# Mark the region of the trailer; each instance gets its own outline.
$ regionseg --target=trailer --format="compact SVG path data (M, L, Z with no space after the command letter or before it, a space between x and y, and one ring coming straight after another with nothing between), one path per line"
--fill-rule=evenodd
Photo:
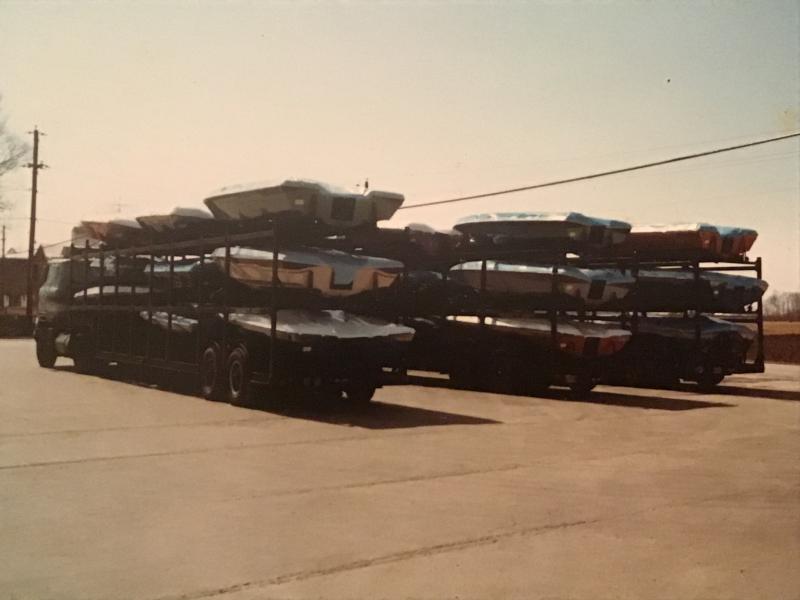
M765 365L763 299L760 294L752 303L749 296L742 300L743 306L737 310L731 305L726 311L713 310L718 303L710 296L708 286L704 285L704 277L708 274L738 272L749 272L755 275L754 282L762 279L762 259L725 259L701 253L681 260L651 260L636 256L622 263L637 279L637 290L641 291L640 273L648 269L672 270L691 277L690 295L681 310L659 311L665 307L648 299L650 292L632 294L629 306L619 315L603 315L596 318L617 320L634 333L631 343L607 365L602 379L608 383L641 387L673 387L682 380L695 383L701 391L711 391L728 375L739 373L764 373Z
M378 387L397 380L413 329L374 317L353 314L344 300L324 297L307 290L282 285L275 259L269 284L257 291L242 289L231 277L231 252L235 246L244 244L269 250L278 257L285 239L296 243L320 237L314 226L287 215L273 215L242 225L232 220L215 223L222 234L171 241L154 240L146 245L92 247L88 240L82 249L71 244L66 257L51 264L48 278L42 288L42 299L35 331L37 360L42 367L52 367L58 355L72 358L78 372L101 373L110 365L116 365L135 378L150 381L178 380L191 386L209 400L223 400L246 406L258 400L258 395L276 398L310 395L327 398L344 398L361 403L369 401ZM214 251L222 258L223 269L210 266ZM192 274L183 273L191 263Z
M362 248L391 247L410 269L397 311L416 331L408 360L409 368L448 374L454 384L467 388L519 393L537 393L551 385L567 386L575 396L585 395L600 381L619 385L670 387L682 381L694 382L702 391L710 391L729 374L764 372L763 285L761 260L703 250L635 252L629 255L592 248L579 255L561 249L476 247L460 244L432 256L420 256L419 249L403 247L403 230L382 230L362 236L357 243ZM531 292L492 294L489 281L498 260L526 266L523 271L540 273L544 268L527 265L550 265L550 292L544 294L540 284L530 286ZM581 301L564 294L564 280L573 280L575 268L614 272L631 280L629 291L622 299L608 294L609 285L583 284ZM587 327L604 322L628 333L629 343L621 343L612 329L608 335L588 335L579 352L564 347L563 326ZM752 272L747 289L719 289L722 274ZM470 262L472 288L457 287L452 280L451 267ZM540 335L544 324L549 327L549 341L530 336L531 321ZM658 280L665 275L679 282L672 292ZM507 290L521 289L505 271L503 284ZM415 232L405 230L406 243L410 242ZM598 308L590 299L601 299L606 303ZM499 327L504 323L521 327Z

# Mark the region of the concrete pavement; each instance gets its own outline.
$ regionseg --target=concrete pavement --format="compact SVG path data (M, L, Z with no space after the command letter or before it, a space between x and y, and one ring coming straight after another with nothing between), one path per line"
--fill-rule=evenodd
M732 377L716 395L603 387L588 401L572 401L558 391L535 399L460 391L429 385L383 388L367 410L325 405L267 411L242 409L130 383L77 375L66 361L53 370L38 369L30 341L5 340L0 349L0 598L258 599L263 598L649 598L800 598L800 367L769 364L767 374Z

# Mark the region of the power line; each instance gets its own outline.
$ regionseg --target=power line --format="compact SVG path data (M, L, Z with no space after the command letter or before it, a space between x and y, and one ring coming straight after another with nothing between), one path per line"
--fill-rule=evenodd
M485 193L442 200L419 203L405 206L401 206L399 210L418 208L465 201L514 193L598 178L684 161L770 143L800 136L800 131L791 134L710 150L632 166L580 176L525 186Z

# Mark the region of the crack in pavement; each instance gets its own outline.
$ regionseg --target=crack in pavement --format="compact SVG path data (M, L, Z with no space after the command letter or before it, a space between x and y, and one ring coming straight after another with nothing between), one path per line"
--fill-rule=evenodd
M690 499L683 502L673 502L654 505L640 510L608 516L527 527L491 534L386 554L375 557L355 560L331 566L292 572L260 580L256 580L177 595L160 596L152 600L200 600L248 590L280 585L388 564L494 544L505 540L539 534L581 526L630 518L669 507L689 506L742 496L740 491L718 494L704 498Z
M455 477L507 472L528 468L535 465L512 464L493 468L489 468L447 472L427 475L412 476L401 478L378 480L366 482L357 482L346 484L301 488L268 493L252 494L226 498L225 502L262 498L301 495L318 492L336 491L352 489L359 489L379 486L426 481Z
M8 439L45 436L54 435L73 435L110 432L130 431L149 429L159 429L189 427L232 425L243 423L270 423L285 420L289 417L275 417L271 418L252 418L230 419L189 423L158 423L128 426L109 427L92 429L55 430L35 432L30 432L10 434L0 434L0 439Z
M241 450L270 447L302 445L357 441L371 441L388 438L433 435L442 435L450 432L439 428L432 428L423 430L403 432L381 437L373 435L347 436L278 442L269 442L250 444L231 444L213 447L191 448L180 450L83 458L4 465L0 465L0 471L30 468L39 468L55 466L136 459L209 453L218 451Z
M321 568L293 572L262 580L250 581L213 589L202 590L192 593L174 596L163 596L155 600L197 600L246 590L299 581L350 571L398 562L492 544L511 538L546 533L552 531L597 523L603 519L571 521L523 528L445 543L386 554L375 557L357 560Z

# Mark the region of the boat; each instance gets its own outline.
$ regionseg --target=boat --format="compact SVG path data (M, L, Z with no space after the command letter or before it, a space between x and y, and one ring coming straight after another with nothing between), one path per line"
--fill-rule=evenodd
M697 309L710 312L740 312L750 305L760 300L768 288L768 283L762 279L711 271L701 271L699 280L695 281L695 275L692 271L672 269L646 269L638 272L638 280L635 296L630 299L635 302L637 309L645 311L680 311L688 309Z
M634 334L629 344L607 364L604 379L614 385L629 385L651 387L674 387L680 380L695 381L702 387L710 389L727 375L738 371L746 360L748 351L757 335L756 331L743 324L729 322L715 317L703 316L692 318L668 316L650 316L636 321Z
M722 249L722 238L717 227L704 223L680 223L678 224L633 226L627 240L620 244L614 249L617 254L624 255L661 256L678 259L687 254L719 255Z
M633 276L612 269L585 269L567 266L558 268L555 274L553 266L545 266L509 263L487 260L486 265L485 291L500 294L543 296L551 296L554 291L561 296L575 299L579 305L592 306L606 305L623 299L633 287L635 280ZM472 261L454 266L450 270L450 277L455 281L466 284L477 290L482 290L482 261Z
M707 341L716 339L720 336L734 336L751 343L756 337L756 332L743 324L730 322L719 318L704 315L697 320L690 318L662 316L647 317L639 319L637 323L637 335L655 335L673 339L690 340L696 340L698 325L700 338Z
M466 236L455 230L437 230L424 224L412 223L402 228L379 227L355 229L339 235L329 236L322 240L314 240L313 244L361 254L377 256L398 260L413 270L439 269L447 264L451 264L458 248Z
M83 302L89 304L98 302L102 299L103 303L114 304L124 304L129 303L138 298L143 304L150 294L151 288L147 286L126 285L110 285L94 286L77 291L73 293L73 300L79 303Z
M309 344L327 339L350 340L384 339L399 342L410 342L414 335L414 329L377 318L356 315L340 310L281 309L277 311L276 332L277 339L294 343ZM228 321L244 330L267 335L271 334L271 319L269 315L248 313L231 313Z
M353 193L320 182L305 180L287 180L277 185L259 184L227 187L206 198L204 202L215 218L239 220L263 218L285 213L297 213L335 228L347 229L364 225L374 225L379 221L391 218L404 201L404 196L397 193L373 190L365 194Z
M631 332L614 325L605 323L581 321L564 318L557 319L556 340L557 349L569 355L591 358L610 356L622 350L631 338ZM485 317L482 325L478 316L447 316L448 321L458 326L476 328L484 327L495 331L504 332L525 337L545 347L549 347L553 342L553 338L550 320L545 318L505 318Z
M177 207L168 214L146 215L135 218L141 227L155 235L173 235L185 233L191 234L202 233L203 227L209 224L214 218L212 214L205 210L196 208L185 208Z
M538 244L546 246L561 245L566 247L581 246L605 246L622 243L626 238L631 224L620 221L592 218L576 212L562 213L504 212L475 214L459 219L453 228L479 241L489 239L497 245L510 244Z
M278 284L283 287L316 289L325 296L350 296L363 292L391 286L403 270L403 263L388 259L354 255L339 251L310 248L302 250L287 250L278 253ZM274 254L270 251L243 247L232 247L230 251L230 275L233 279L250 287L263 288L272 284ZM210 257L224 273L226 253L224 248L217 248Z
M758 231L751 229L738 227L716 226L721 236L721 245L720 252L722 256L735 259L741 259L745 258L747 253L752 247L758 236Z
M78 233L83 233L88 240L96 240L109 247L127 247L145 244L148 240L141 225L137 221L128 219L114 219L109 221L82 221ZM73 237L77 233L73 228Z
M217 283L221 281L219 270L213 261L207 260L203 262L195 258L175 260L171 263L165 260L158 260L145 266L144 271L145 275L151 275L157 288L162 289L168 289L170 285L174 288L188 288L199 285L201 281L207 283Z
M140 318L166 331L170 331L180 334L189 334L193 333L197 330L199 323L198 319L175 314L171 315L164 311L139 311Z

